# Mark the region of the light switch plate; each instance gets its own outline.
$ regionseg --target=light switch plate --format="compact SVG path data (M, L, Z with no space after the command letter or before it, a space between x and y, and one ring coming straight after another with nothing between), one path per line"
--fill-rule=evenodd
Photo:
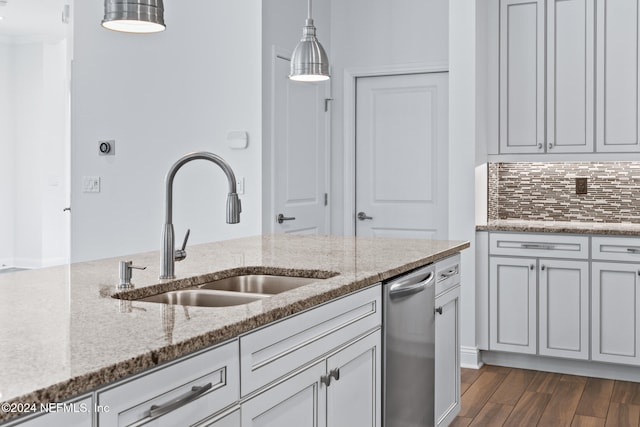
M84 193L100 193L100 176L82 176L82 188Z

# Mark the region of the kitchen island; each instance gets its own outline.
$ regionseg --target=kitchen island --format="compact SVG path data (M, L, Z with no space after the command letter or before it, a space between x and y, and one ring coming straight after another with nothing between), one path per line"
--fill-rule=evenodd
M159 252L153 252L37 270L0 275L0 349L0 402L4 404L55 403L83 394L175 359L228 340L252 330L348 294L410 270L454 254L470 246L468 242L360 238L333 236L263 235L188 247L188 259L176 265L176 280L159 281ZM136 266L145 266L147 270L134 270L133 282L136 291L155 286L160 290L189 286L189 278L207 274L222 277L246 272L264 274L333 276L268 298L242 305L222 308L176 306L173 312L167 313L167 305L111 298L118 280L118 263L122 260L131 260ZM0 421L6 421L20 414L0 411Z

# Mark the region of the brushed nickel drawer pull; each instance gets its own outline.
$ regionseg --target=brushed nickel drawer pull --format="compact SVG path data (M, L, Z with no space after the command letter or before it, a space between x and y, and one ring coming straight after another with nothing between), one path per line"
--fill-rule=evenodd
M555 249L555 245L551 244L547 244L527 243L523 243L519 246L524 249L534 249L551 250Z
M152 405L149 411L149 416L152 418L168 413L198 398L212 388L212 383L210 382L202 386L193 386L191 391L164 404L160 405Z
M627 252L634 254L640 254L640 249L636 248L626 248Z

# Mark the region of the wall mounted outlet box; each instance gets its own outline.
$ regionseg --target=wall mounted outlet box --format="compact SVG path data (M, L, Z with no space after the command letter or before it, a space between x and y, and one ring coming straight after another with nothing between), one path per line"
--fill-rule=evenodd
M576 194L580 195L581 194L587 194L588 192L588 179L586 178L575 178L575 190Z
M245 131L230 131L227 135L227 141L229 148L234 149L246 149L248 145L248 133Z

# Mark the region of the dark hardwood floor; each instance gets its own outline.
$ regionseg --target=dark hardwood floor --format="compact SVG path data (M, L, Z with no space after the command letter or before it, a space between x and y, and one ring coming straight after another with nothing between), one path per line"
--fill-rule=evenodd
M462 369L461 378L462 406L460 414L451 425L452 427L481 426L534 426L611 427L640 426L640 383L600 379L493 366L485 366L479 370Z

